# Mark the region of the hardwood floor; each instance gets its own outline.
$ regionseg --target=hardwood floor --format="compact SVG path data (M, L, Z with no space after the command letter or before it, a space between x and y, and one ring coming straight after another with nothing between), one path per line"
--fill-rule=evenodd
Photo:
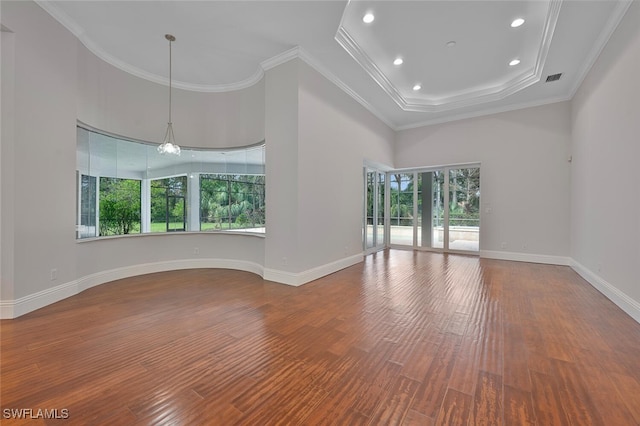
M272 424L537 425L640 425L640 326L567 267L489 260L472 257L392 250L366 257L365 262L298 288L267 282L249 273L227 270L190 270L153 274L105 284L19 318L1 322L1 415L12 409L69 410L65 424L171 424L268 425ZM22 423L3 419L2 424Z

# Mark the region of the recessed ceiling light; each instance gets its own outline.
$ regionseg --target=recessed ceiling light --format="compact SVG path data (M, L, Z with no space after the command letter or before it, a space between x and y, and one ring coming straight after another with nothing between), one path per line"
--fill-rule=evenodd
M375 17L372 13L369 12L365 14L362 19L363 19L363 22L368 23L370 23L374 21Z
M446 44L447 47L454 47L456 45L456 41L455 41L451 40L453 41L448 41Z
M521 26L525 21L525 20L521 18L517 18L511 23L511 27L515 28Z
M403 59L398 57L399 58L396 58L393 62L394 65L399 65L403 64Z
M416 91L417 91L421 89L421 85L419 84L417 84L413 86L413 90Z
M520 60L518 59L514 59L508 63L510 64L508 65L513 66L518 65L520 62Z

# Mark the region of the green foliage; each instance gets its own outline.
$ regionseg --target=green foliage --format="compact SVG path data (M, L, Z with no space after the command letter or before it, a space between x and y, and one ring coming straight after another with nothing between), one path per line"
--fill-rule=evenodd
M480 168L463 168L451 171L450 182L450 221L451 225L466 226L479 226L480 196Z
M390 215L392 225L409 226L413 225L413 189L414 185L413 178L413 174L392 174L390 177L390 194L391 198Z
M479 222L480 196L480 173L479 168L463 168L459 169L451 169L449 177L449 218L451 226L478 226ZM390 219L392 225L409 226L413 225L413 200L414 178L413 173L399 173L390 175ZM442 223L444 218L445 202L444 186L445 174L440 171L434 171L432 175L433 181L433 193L430 197L434 202L433 212L437 223ZM423 190L422 181L418 180L418 195ZM419 206L421 201L420 197L418 201ZM421 174L417 175L421 180ZM371 205L371 199L367 205Z
M100 236L113 235L121 235L135 232L139 232L141 209L141 181L128 179L108 178L102 177L100 180Z
M244 227L250 222L245 212L241 212L236 219L235 223L243 227Z
M264 176L244 175L226 175L211 174L201 175L200 186L200 207L201 229L211 229L208 224L215 223L215 229L232 229L264 226L265 220L265 203Z

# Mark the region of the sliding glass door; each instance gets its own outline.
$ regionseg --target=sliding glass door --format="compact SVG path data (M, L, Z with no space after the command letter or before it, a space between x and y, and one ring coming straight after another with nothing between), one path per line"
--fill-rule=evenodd
M366 183L365 194L365 208L364 239L364 247L365 251L372 249L375 245L374 228L376 204L376 199L375 180L376 172L365 169L365 179Z
M415 173L392 173L389 175L390 185L390 226L389 231L391 244L408 245L413 245L414 235L414 177Z
M418 186L418 201L417 218L418 222L417 233L417 246L427 248L444 249L444 207L445 203L444 190L444 178L445 174L444 170L436 170L425 172L417 172Z
M386 231L385 224L385 189L386 177L385 173L367 168L364 169L365 185L365 197L363 233L363 244L365 252L372 252L384 248L386 243L385 238Z
M412 247L457 252L479 252L480 206L480 166L458 166L433 169L426 169L401 173L388 173L390 197L390 224L389 229L391 245Z
M419 169L412 171L394 171L385 173L368 167L364 168L363 248L366 253L380 250L386 246L409 247L448 252L479 252L480 217L480 165L465 165Z
M448 170L448 192L449 198L448 207L448 249L453 250L470 251L479 252L480 206L479 202L480 196L480 170L477 166L473 168L453 168Z

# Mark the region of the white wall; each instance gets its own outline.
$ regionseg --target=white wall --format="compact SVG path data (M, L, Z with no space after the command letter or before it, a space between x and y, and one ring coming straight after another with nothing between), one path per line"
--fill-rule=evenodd
M1 228L2 252L0 317L16 316L73 294L87 287L127 275L186 267L232 267L260 273L264 262L264 237L242 235L204 234L128 237L78 243L75 238L76 198L76 125L78 119L104 131L152 141L162 137L166 123L168 88L129 75L97 60L62 26L33 2L0 2L2 25L14 33L2 35L3 78L2 83L2 151L0 172L2 176ZM216 93L200 94L176 90L174 110L175 133L186 146L211 147L227 147L251 144L264 139L264 85L260 83L236 93ZM55 268L55 280L50 279Z
M572 153L573 157L571 181L572 241L571 253L576 270L640 322L640 280L637 269L640 264L640 175L637 170L640 157L640 54L640 1L632 4L572 101Z
M79 242L75 240L75 187L76 119L109 132L152 141L161 138L165 123L167 87L133 77L98 60L59 24L33 2L0 2L2 24L14 33L2 35L2 119L0 227L1 251L0 316L31 310L88 287L117 277L169 268L228 265L258 272L262 266L272 279L297 284L340 268L361 256L362 174L363 160L401 168L481 162L482 208L481 252L484 256L567 264L570 255L577 271L640 321L640 281L632 268L640 262L640 183L635 164L640 155L640 85L636 82L640 71L640 4L635 2L572 101L403 131L395 133L308 65L297 59L269 70L263 82L238 92L201 94L176 90L174 120L181 144L199 147L232 147L267 139L267 211L268 231L266 237L213 234L154 235ZM57 269L57 279L51 280L51 269Z
M96 57L78 42L78 120L95 128L115 134L161 144L168 119L168 87L139 78L122 71ZM264 140L264 80L250 87L236 91L220 93L202 93L177 89L172 90L172 119L177 142L182 146L220 148L244 146L254 144ZM174 69L181 64L174 63Z
M287 271L296 273L301 271L300 260L302 254L297 245L298 217L298 83L298 61L290 61L268 71L265 76L265 104L266 116L265 121L266 201L266 220L267 228L265 258L265 268L272 271ZM276 280L272 275L269 279Z
M76 39L33 2L1 2L2 24L14 32L14 81L2 81L3 86L10 84L14 93L12 128L14 138L2 141L2 146L13 146L12 168L2 169L2 181L13 182L12 200L3 199L2 208L15 211L11 224L3 221L3 229L11 228L13 233L12 247L2 247L13 252L13 283L2 283L13 287L13 298L20 298L74 279L76 266L75 249L75 134L76 112ZM57 269L57 280L51 281L51 269Z
M565 102L402 131L397 134L395 167L400 168L481 162L481 223L480 246L482 256L508 259L567 264L570 244L569 231L569 183L570 165L567 161L570 141L570 104Z
M265 277L293 284L299 284L339 269L362 259L363 163L366 159L391 166L393 157L393 131L336 86L301 60L295 59L268 71L266 77L266 104L267 232L265 268L269 270Z
M14 136L13 132L14 100L14 51L15 39L14 34L3 28L0 34L1 47L0 70L0 138L1 142L0 147L0 300L13 300L13 287L14 277L13 270L14 258L13 254L14 238L13 222L14 218L14 191L15 187L14 180Z
M298 220L301 228L298 245L305 248L305 252L302 267L306 269L362 253L363 175L363 160L391 166L393 162L393 148L394 132L340 89L304 62L300 62L299 119L299 190L300 204Z
M1 153L2 195L0 216L2 249L0 317L17 316L104 282L141 273L192 267L230 267L264 274L280 282L298 285L361 260L362 169L364 158L391 165L393 152L393 132L325 78L297 59L268 71L263 82L234 93L196 93L180 90L174 92L174 125L180 145L198 147L229 147L245 145L267 139L267 237L223 234L185 234L129 236L79 242L75 240L76 194L76 120L111 133L149 141L162 138L167 114L167 87L133 77L99 60L34 2L1 2L2 24L15 33L2 37L3 47L2 113L2 149Z
M172 234L151 234L112 238L79 242L77 254L77 274L79 278L106 271L112 271L124 268L130 271L129 275L146 272L146 266L139 271L136 269L140 265L160 264L167 263L179 266L192 263L207 267L221 260L228 260L227 266L247 266L237 268L260 273L264 258L264 236L245 234L239 232L235 234L180 233ZM162 265L157 265L155 270L163 270Z

